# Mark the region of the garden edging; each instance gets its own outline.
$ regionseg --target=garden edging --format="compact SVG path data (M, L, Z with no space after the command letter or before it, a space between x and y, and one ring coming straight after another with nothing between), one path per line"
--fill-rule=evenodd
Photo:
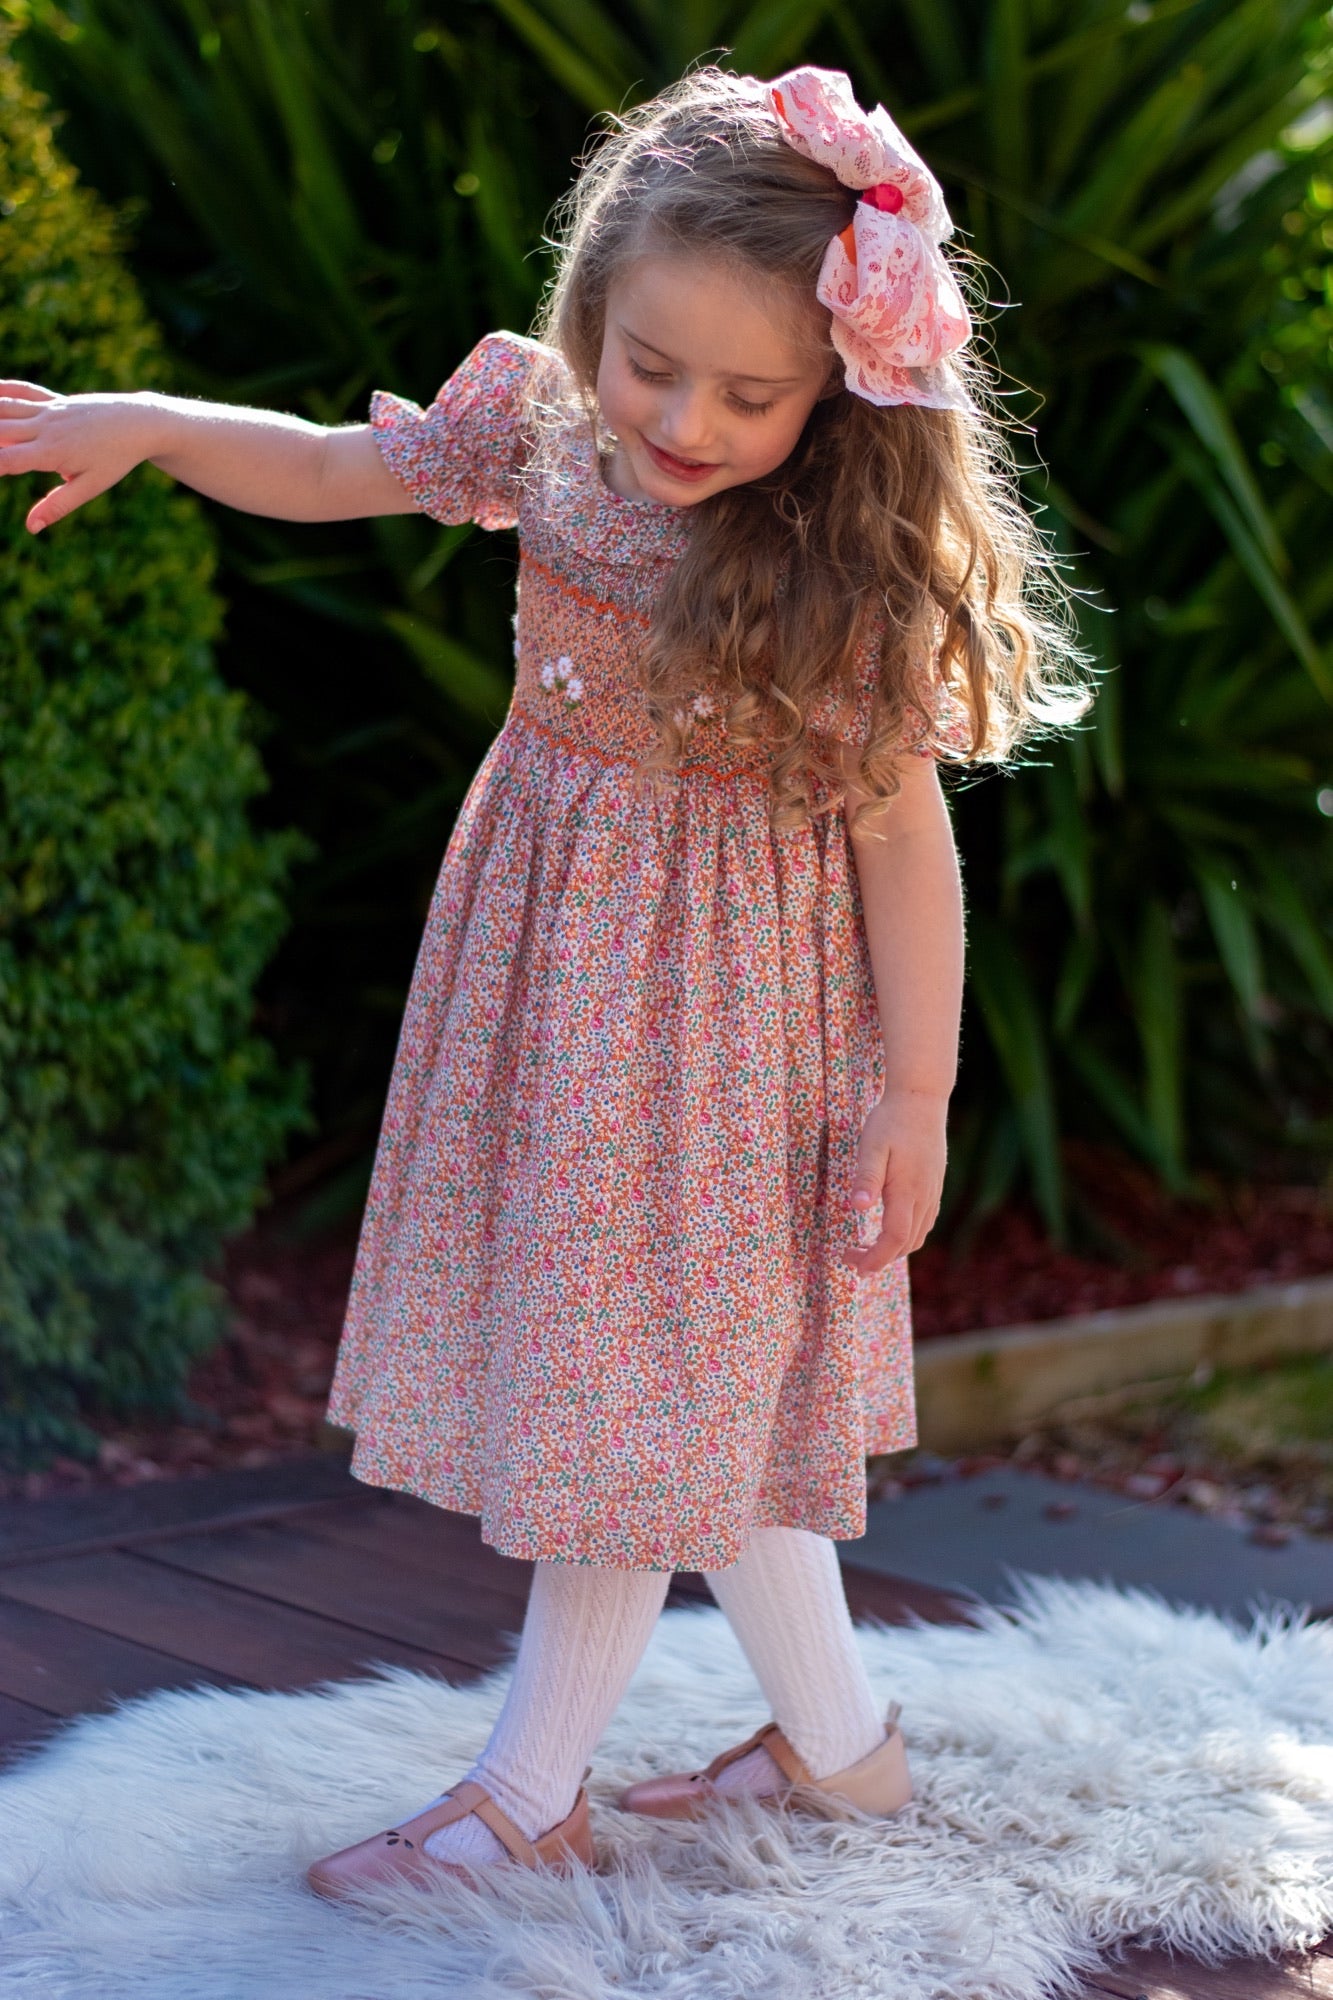
M1151 1302L1143 1305L923 1341L915 1349L918 1420L921 1445L946 1455L990 1445L1050 1418L1080 1399L1191 1376L1199 1367L1242 1367L1333 1349L1333 1275L1230 1294Z

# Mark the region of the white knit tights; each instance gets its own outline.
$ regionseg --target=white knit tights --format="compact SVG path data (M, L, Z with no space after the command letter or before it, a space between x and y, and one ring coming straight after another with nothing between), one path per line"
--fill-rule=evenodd
M491 1737L468 1777L481 1784L529 1838L536 1838L570 1813L586 1766L646 1648L670 1581L669 1573L538 1562L510 1688ZM779 1726L815 1777L829 1776L868 1755L884 1738L884 1727L856 1648L835 1550L830 1540L799 1530L770 1527L754 1531L745 1556L729 1569L707 1573L707 1583L730 1621ZM426 1851L439 1859L480 1862L503 1859L504 1850L489 1829L471 1815L427 1837ZM722 1772L718 1788L728 1794L773 1792L787 1783L766 1751L757 1749Z
M484 1786L499 1807L532 1840L570 1814L585 1769L647 1645L671 1580L667 1571L626 1571L590 1566L540 1562L536 1565L512 1679L496 1724L479 1760L465 1776ZM502 1844L474 1814L428 1835L425 1851L438 1859L481 1862L505 1858Z
M815 1779L833 1775L870 1754L884 1740L885 1728L858 1649L833 1541L802 1530L772 1526L754 1530L745 1556L728 1569L705 1573L707 1583L729 1621L768 1702L772 1716ZM772 1758L761 1747L724 1769L715 1783L723 1794L772 1792L787 1785Z

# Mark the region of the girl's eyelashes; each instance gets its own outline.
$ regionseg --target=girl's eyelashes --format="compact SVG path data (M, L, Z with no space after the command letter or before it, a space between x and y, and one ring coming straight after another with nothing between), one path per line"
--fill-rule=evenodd
M645 367L631 355L626 355L631 374L638 380L651 384L660 384L671 381L670 373L662 371L654 371ZM728 399L738 412L748 415L761 416L768 413L774 406L774 399L759 403L751 402L733 394Z

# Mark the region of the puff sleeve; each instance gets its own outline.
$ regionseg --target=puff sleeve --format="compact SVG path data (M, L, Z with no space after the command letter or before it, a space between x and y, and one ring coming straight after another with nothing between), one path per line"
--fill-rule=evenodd
M385 391L373 392L369 419L381 454L425 514L447 525L474 522L486 529L510 527L517 522L520 485L527 449L524 420L529 382L538 360L547 353L538 343L509 332L486 334L425 408Z

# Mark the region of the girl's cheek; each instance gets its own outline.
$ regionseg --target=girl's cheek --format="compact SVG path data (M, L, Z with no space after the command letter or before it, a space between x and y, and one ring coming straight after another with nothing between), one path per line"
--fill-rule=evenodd
M642 387L621 371L609 371L605 384L599 388L599 401L604 415L611 429L615 430L619 427L640 428L644 420L647 400Z

